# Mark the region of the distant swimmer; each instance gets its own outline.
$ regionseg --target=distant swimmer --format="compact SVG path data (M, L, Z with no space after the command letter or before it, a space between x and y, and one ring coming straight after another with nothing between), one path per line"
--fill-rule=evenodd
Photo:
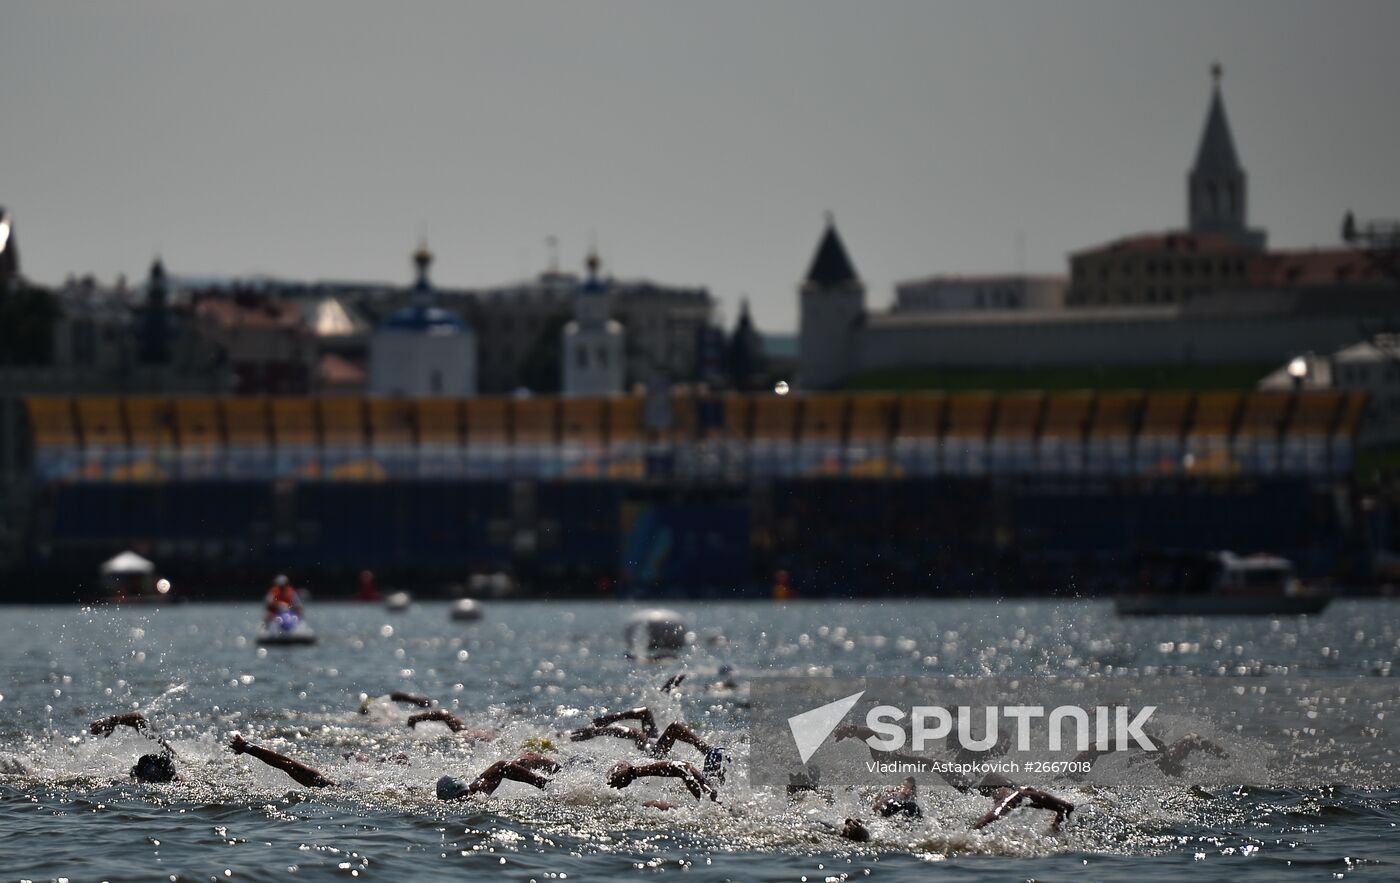
M416 694L398 691L394 691L385 696L375 697L365 696L362 700L359 709L359 714L369 714L370 710L377 702L390 703L403 703L422 708L431 708L434 703L432 699Z
M140 756L130 772L131 777L143 783L164 783L176 780L178 776L175 762L177 755L166 741L150 731L149 723L140 712L131 712L111 716L93 721L89 729L92 734L108 737L119 727L128 727L158 743L162 749L161 753L151 753Z
M374 756L359 752L348 751L341 753L342 758L348 761L363 763L393 764L403 766L412 766L411 760L405 752L397 752L393 754Z
M319 788L334 786L336 783L314 768L276 752L248 742L240 734L235 734L230 741L230 748L237 754L247 754L276 769L283 771L298 783L306 787Z
M502 760L490 765L470 783L452 776L445 775L436 782L436 795L441 800L451 800L464 799L478 793L490 795L506 780L521 782L542 790L550 781L540 770L553 774L559 772L560 764L550 757L534 752L526 752L511 760Z
M678 778L697 800L707 795L712 801L717 799L718 791L700 770L688 762L676 760L666 760L643 764L632 764L626 761L620 761L607 773L607 782L610 787L623 790L639 778Z
M1186 762L1194 753L1205 753L1219 759L1230 758L1229 753L1218 744L1195 733L1191 733L1168 745L1155 755L1153 761L1164 774L1173 777L1182 777L1186 770Z
M929 764L926 758L895 752L886 752L870 748L871 757L915 764L933 769L948 785L964 793L976 792L992 798L994 802L993 808L972 825L973 829L980 829L1002 818L1012 810L1024 804L1056 813L1050 827L1057 832L1074 808L1073 804L1038 788L1020 786L998 773L989 773L976 783L958 772L942 769L941 765ZM871 809L883 816L901 815L920 818L923 812L917 803L917 785L912 775L900 785L879 797ZM867 739L877 734L867 726L841 725L833 732L837 741L852 738Z
M729 664L721 664L716 673L717 680L705 688L709 692L728 692L738 689L739 685L734 676L734 667Z
M490 741L494 738L494 734L470 727L453 713L443 708L411 714L407 721L407 725L411 728L416 728L419 723L432 722L440 722L444 724L454 733L476 741Z
M284 611L291 610L300 618L304 612L299 596L286 575L280 574L275 577L273 584L269 589L265 599L266 608L264 622L270 622Z
M1156 751L1149 753L1132 744L1124 749L1136 752L1127 762L1131 765L1150 761L1165 775L1176 778L1185 776L1188 759L1194 754L1203 753L1219 759L1230 758L1229 753L1218 744L1195 733L1190 733L1175 741L1170 743L1156 731L1149 728L1146 732L1150 740L1161 747ZM1121 750L1116 739L1111 738L1104 748L1093 747L1079 753L1073 758L1073 762L1096 761L1100 756ZM1069 778L1084 779L1084 773L1076 773Z

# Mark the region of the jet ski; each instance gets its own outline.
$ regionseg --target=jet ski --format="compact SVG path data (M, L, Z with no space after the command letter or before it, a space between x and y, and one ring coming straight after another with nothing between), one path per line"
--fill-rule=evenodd
M316 634L294 610L284 610L263 624L256 642L261 645L303 645L314 644L317 640Z

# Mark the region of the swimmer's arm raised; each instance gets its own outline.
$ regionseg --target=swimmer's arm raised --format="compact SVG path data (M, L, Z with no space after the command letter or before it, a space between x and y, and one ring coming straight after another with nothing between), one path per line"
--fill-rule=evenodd
M467 729L465 723L455 715L445 709L437 709L430 711L415 713L409 717L407 723L410 728L416 728L418 723L427 722L441 722L445 724L454 732L461 732Z
M442 722L454 733L473 740L482 741L490 741L495 737L490 732L470 728L459 718L454 714L444 709L435 709L427 712L415 713L409 717L407 723L410 728L416 728L418 723L427 722Z
M682 722L672 722L666 729L657 741L655 748L655 752L658 756L667 754L675 742L683 742L694 747L703 754L708 754L710 746L694 732L692 728Z
M653 715L649 708L643 707L636 707L625 711L603 714L593 719L594 725L600 727L626 720L637 720L648 737L656 738L658 732Z
M90 732L106 737L111 735L118 726L127 726L139 732L148 729L148 723L142 714L138 712L132 712L111 716L93 721L90 725Z
M1028 802L1032 807L1051 811L1056 814L1049 828L1053 831L1059 831L1063 822L1074 809L1073 804L1045 791L1031 787L1023 787L1012 790L1000 795L996 803L990 811L972 825L973 829L980 829L1003 817L1024 802Z
M633 767L633 778L655 777L664 778L678 778L697 800L708 795L711 800L717 800L717 791L704 778L700 771L690 763L682 761L663 761L659 762Z
M240 735L235 735L230 742L230 748L237 754L247 754L270 766L286 773L297 782L306 787L327 787L335 784L320 772L307 765L276 752L248 742Z
M389 694L390 701L399 702L411 704L423 708L430 708L433 703L431 699L420 695L406 692L394 691Z
M542 790L548 783L548 779L534 770L537 768L549 768L540 766L539 761L549 759L536 755L527 755L512 761L498 761L487 768L473 781L463 793L463 797L478 793L492 794L505 779L521 782ZM557 771L558 765L554 763L552 771Z

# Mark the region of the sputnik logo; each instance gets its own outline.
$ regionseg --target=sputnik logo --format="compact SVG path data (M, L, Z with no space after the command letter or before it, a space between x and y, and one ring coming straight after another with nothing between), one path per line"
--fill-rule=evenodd
M841 721L860 699L866 691L861 691L846 697L788 718L789 727L799 752L801 762L805 765Z

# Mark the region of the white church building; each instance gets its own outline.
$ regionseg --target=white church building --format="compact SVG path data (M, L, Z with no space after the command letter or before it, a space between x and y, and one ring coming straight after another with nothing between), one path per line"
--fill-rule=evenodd
M477 348L473 329L454 313L439 307L428 276L433 255L423 245L414 254L417 276L410 305L391 313L378 326L371 337L369 390L372 395L402 396L472 396L477 390Z
M574 303L575 319L565 325L562 334L562 392L569 396L617 395L623 392L625 380L625 355L623 325L610 318L611 300L609 285L599 277L599 260L596 253L590 253L587 263L587 276L578 289Z

